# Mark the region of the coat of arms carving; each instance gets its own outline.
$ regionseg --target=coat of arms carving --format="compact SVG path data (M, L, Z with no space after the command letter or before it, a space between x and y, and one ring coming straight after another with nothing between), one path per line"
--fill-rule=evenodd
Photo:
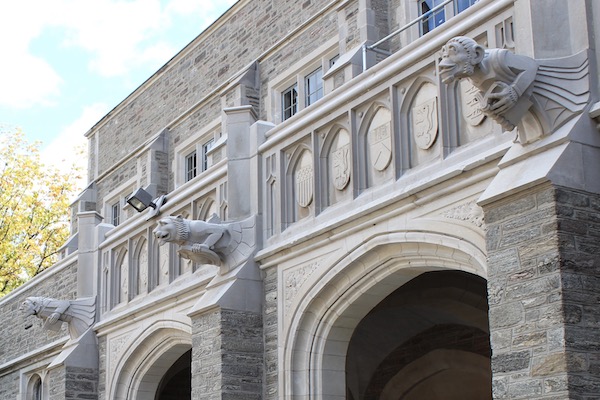
M333 183L334 187L338 190L343 190L348 184L350 180L351 171L350 166L350 145L346 144L331 153L331 163Z
M412 108L413 124L413 134L415 142L420 149L427 150L432 146L436 139L438 130L437 107L436 97L434 97Z
M388 166L392 158L391 124L389 121L385 123L369 130L368 134L370 159L373 166L376 170L381 171L385 170Z

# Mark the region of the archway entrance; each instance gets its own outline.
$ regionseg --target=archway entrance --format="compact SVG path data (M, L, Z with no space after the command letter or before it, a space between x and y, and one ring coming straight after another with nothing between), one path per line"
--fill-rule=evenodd
M159 384L156 395L155 400L191 400L191 349L185 353L170 367L162 378Z
M415 278L390 294L373 308L356 326L349 342L346 360L346 398L353 400L414 400L419 399L470 400L491 399L491 381L487 294L486 283L484 279L475 275L459 271L438 271L425 273Z

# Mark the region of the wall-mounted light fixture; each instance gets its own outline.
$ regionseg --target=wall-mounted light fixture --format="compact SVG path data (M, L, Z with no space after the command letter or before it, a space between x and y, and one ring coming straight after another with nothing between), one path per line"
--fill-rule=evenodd
M166 196L161 196L156 200L153 199L152 195L142 188L138 188L134 193L127 198L126 202L132 206L135 210L141 213L149 207L152 207L154 210L150 214L148 218L154 217L159 214L160 208L166 201Z

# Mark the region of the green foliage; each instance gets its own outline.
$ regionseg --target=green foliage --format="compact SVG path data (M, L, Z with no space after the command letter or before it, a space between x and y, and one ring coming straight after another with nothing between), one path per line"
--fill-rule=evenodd
M69 202L75 190L77 171L63 173L42 163L39 152L39 145L27 143L23 132L0 132L0 297L5 295L34 276L53 265L58 260L58 252L69 236Z

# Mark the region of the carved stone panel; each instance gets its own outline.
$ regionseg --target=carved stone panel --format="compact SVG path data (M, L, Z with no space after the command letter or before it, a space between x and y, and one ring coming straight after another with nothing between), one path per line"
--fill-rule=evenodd
M412 110L412 125L413 137L418 148L425 150L429 149L435 141L438 133L437 100L436 96L437 92L436 88L433 84L427 83L422 85L414 100Z
M478 126L483 122L486 116L482 110L480 98L481 100L479 89L472 84L469 80L461 80L459 85L461 96L460 95L461 102L460 104L462 115L466 122L471 126Z
M139 252L137 266L139 268L138 277L138 293L141 294L146 293L148 289L148 244L145 240Z
M333 186L340 191L345 189L350 181L351 171L351 156L350 141L348 131L342 129L337 133L332 145L330 156L330 170Z
M392 140L391 117L390 111L384 108L379 108L371 120L367 133L367 138L369 155L373 168L379 171L383 171L389 166L392 159Z
M312 158L310 152L304 151L299 160L294 172L295 190L295 200L300 207L307 207L312 203L313 197L313 182L314 168Z
M290 307L298 292L302 286L312 274L315 271L321 266L323 260L315 260L303 266L284 272L284 301L286 313L290 310Z

